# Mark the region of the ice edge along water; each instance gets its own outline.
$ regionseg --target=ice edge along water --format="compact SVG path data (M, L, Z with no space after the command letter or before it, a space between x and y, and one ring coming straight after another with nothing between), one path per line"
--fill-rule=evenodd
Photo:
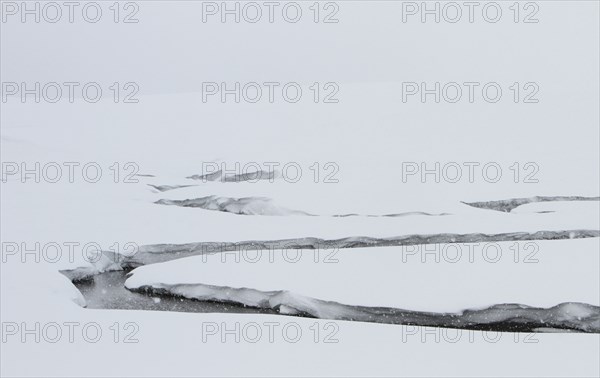
M283 315L309 316L322 319L343 320L410 325L489 330L530 332L569 331L600 333L600 307L582 303L562 303L547 309L518 304L500 304L477 310L466 310L461 313L441 313L423 312L385 307L370 307L349 305L307 297L287 291L262 291L249 288L238 288L201 284L167 284L154 282L136 281L135 270L124 285L128 290L160 296L182 297L191 300L231 303L262 309L272 309ZM74 282L94 279L95 275L110 271L127 270L144 265L158 263L186 257L227 251L288 248L295 249L380 247L388 246L447 243L470 243L498 241L549 240L572 239L600 237L600 230L571 230L567 231L540 231L533 233L522 232L498 234L450 234L414 235L386 238L352 237L334 240L326 240L315 238L306 238L269 241L254 241L217 243L220 249L215 249L216 244L207 242L176 245L165 244L143 246L135 256L125 256L105 251L101 260L92 266L84 267L62 272Z
M413 311L395 308L355 306L311 298L287 291L263 291L247 288L237 288L199 284L171 284L157 283L147 284L140 280L136 280L136 275L134 270L124 285L128 290L145 293L155 296L164 295L202 301L230 302L261 309L272 309L283 315L297 315L329 320L339 320L452 328L498 331L527 332L540 332L556 330L565 330L594 333L600 333L600 307L582 303L562 303L550 308L539 308L518 304L501 304L478 310L466 310L460 313L438 313Z

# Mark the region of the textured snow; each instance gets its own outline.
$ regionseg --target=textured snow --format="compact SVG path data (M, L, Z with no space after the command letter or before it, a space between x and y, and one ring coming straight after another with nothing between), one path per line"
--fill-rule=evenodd
M600 201L600 197L563 196L534 196L536 197L524 198L516 198L504 200L498 200L483 202L464 203L468 205L479 208L507 212L511 212L518 207L529 203L550 202L561 202L566 201L570 202L593 201Z
M215 196L209 196L201 198L182 200L175 200L161 199L156 202L158 204L198 208L245 215L267 215L276 216L299 215L311 215L301 211L287 209L276 205L271 199L262 197L232 198L227 198Z

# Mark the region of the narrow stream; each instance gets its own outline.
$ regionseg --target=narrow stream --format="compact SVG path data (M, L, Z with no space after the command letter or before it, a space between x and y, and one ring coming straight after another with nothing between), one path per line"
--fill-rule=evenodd
M276 314L277 312L273 310L252 308L233 303L207 302L174 297L166 295L152 295L145 293L138 293L127 290L124 285L127 278L128 271L114 271L95 275L91 279L83 281L75 281L74 285L78 288L86 300L87 308L94 309L114 309L137 310L164 311L205 313L261 313Z
M87 308L96 309L114 309L206 313L280 314L276 309L264 309L245 306L241 304L228 302L204 301L180 297L166 292L147 290L131 291L126 289L124 285L127 278L128 271L113 271L96 275L86 281L75 281L74 285L80 290L87 303ZM515 316L502 321L487 323L489 322L465 321L464 317L458 314L430 313L392 308L355 306L337 304L347 314L329 320L354 321L391 324L450 328L502 332L599 332L595 330L584 330L579 325L566 323L558 321L544 324L532 317ZM292 316L313 317L309 314L300 313Z

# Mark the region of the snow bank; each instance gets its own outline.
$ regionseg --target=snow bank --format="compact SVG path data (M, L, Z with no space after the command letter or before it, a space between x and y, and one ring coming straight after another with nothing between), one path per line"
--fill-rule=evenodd
M270 198L261 197L230 198L214 196L193 199L179 200L174 200L162 199L154 202L158 204L197 208L245 215L267 215L276 216L299 215L312 215L301 211L287 209L274 204Z

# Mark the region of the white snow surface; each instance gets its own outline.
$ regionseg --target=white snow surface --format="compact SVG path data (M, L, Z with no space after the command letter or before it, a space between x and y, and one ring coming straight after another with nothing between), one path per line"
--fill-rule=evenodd
M599 229L599 202L528 204L506 213L472 208L461 203L524 197L565 195L598 196L600 192L599 82L598 2L540 2L542 23L530 24L503 22L496 24L403 24L396 2L340 2L344 21L337 24L202 24L200 2L140 2L140 24L1 23L0 41L2 81L79 82L98 81L105 89L115 81L140 83L139 104L115 104L109 95L98 102L21 103L18 98L1 104L1 162L59 162L97 163L103 168L103 179L93 184L77 179L55 183L20 182L20 176L11 176L1 183L0 227L2 243L97 243L103 249L123 250L125 243L148 244L282 239L308 236L330 239L354 236L384 237L417 234ZM78 332L70 343L64 325L60 342L21 342L20 335L8 336L0 350L2 376L462 376L599 376L600 334L502 334L495 343L483 332L462 332L459 341L449 341L458 331L351 322L337 322L336 343L322 343L328 321L275 315L159 312L86 309L80 292L57 271L88 265L78 248L71 260L64 247L57 262L4 253L0 269L0 319L4 324L97 323L103 331L101 341L89 343ZM364 305L383 305L416 310L455 311L505 302L547 307L562 302L599 303L598 239L538 242L537 263L513 263L509 243L501 243L504 258L497 262L422 263L416 254L403 263L401 248L362 248L337 252L338 263L222 263L197 257L137 268L127 285L205 284L262 290L286 290L299 296ZM299 81L306 88L316 81L340 83L340 104L203 103L199 89L203 81L274 81ZM540 104L514 104L511 99L495 104L402 102L399 88L404 81L474 82L500 81L506 89L513 81L540 83ZM153 204L158 200L208 197L267 197L280 206L313 214L388 214L417 211L453 214L439 217L411 216L397 218L249 216ZM232 169L236 162L295 162L302 167L303 176L296 184L283 180L231 183L185 179L202 171L202 162L224 163ZM474 162L496 162L504 169L501 181L486 183L479 174L474 182L421 182L418 175L403 183L401 162ZM299 324L304 335L297 344L284 341L279 332L272 343L265 337L255 343L206 336L206 325L231 328L270 322ZM144 176L134 183L114 183L108 167L133 161ZM537 183L515 183L511 167L516 162L538 164ZM337 183L323 183L328 161L338 165ZM126 322L137 325L136 343L123 343ZM157 193L148 185L199 185ZM321 167L318 184L310 167L317 161ZM315 323L322 332L317 343L312 336ZM119 323L119 343L110 327Z
M563 302L581 302L599 306L600 282L596 274L600 260L596 252L600 247L598 238L586 239L530 242L528 249L525 242L512 242L426 245L420 246L310 250L270 250L226 252L176 260L166 263L148 265L135 269L125 284L130 288L145 286L164 288L180 284L200 284L225 288L216 292L207 292L207 288L176 288L183 296L207 299L227 299L222 297L227 288L241 289L245 288L263 291L288 291L299 298L308 297L345 304L378 307L391 307L410 310L440 312L459 312L466 309L482 308L501 303L517 303L539 307L551 307ZM230 300L256 306L263 298L257 298L254 292L233 293ZM567 277L563 273L566 267L574 274ZM515 249L520 248L517 259L519 263L515 263Z

